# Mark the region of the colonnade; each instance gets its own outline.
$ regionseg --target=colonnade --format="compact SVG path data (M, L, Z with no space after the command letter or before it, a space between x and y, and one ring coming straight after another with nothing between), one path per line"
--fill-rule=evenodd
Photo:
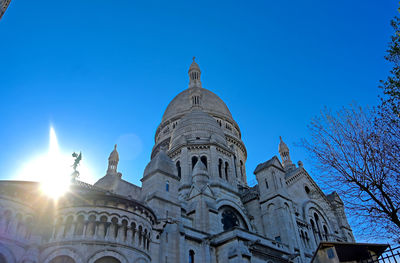
M57 241L74 239L91 239L104 240L108 242L114 242L129 245L138 248L142 250L149 251L151 236L151 232L150 227L143 226L145 224L138 223L133 220L129 220L125 217L121 217L116 215L107 216L109 215L82 214L77 215L70 215L58 218L55 223L52 236L53 241Z

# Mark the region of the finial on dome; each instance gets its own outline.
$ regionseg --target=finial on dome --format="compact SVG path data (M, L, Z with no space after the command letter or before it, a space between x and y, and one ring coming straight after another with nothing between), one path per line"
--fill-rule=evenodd
M192 64L191 64L188 72L190 81L189 84L189 88L194 88L196 87L201 88L201 84L200 77L201 73L199 65L196 63L195 58L196 57L193 57L193 61Z

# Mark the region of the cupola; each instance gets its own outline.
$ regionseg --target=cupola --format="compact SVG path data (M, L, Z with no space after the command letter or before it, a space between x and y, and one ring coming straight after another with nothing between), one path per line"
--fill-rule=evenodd
M282 160L282 164L285 170L289 170L294 167L294 166L290 158L289 148L288 147L284 141L283 142L281 135L280 137L280 141L278 150Z
M199 65L195 62L195 57L193 57L193 61L192 64L191 64L188 72L189 76L189 88L201 88L201 83L200 79L201 73Z
M119 160L119 155L116 148L117 148L117 145L115 143L114 149L110 154L110 155L108 159L108 166L107 175L117 175L117 168Z

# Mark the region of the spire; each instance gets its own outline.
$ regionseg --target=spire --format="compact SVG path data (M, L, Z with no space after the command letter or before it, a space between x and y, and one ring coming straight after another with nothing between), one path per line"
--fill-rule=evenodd
M189 88L201 88L201 83L200 79L201 73L199 65L196 63L195 58L196 57L193 57L193 61L190 67L188 72L190 81L189 82Z
M288 147L282 139L280 135L280 141L278 150L281 157L283 166L286 169L284 170L289 169L293 166L292 162L290 158L289 149Z
M117 144L115 144L114 149L110 154L109 158L108 159L108 166L107 175L117 175L117 168L119 160L119 155L116 148L117 148Z

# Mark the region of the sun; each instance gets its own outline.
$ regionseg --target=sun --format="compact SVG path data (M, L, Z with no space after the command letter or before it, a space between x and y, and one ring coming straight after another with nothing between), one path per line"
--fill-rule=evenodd
M40 188L43 193L54 199L58 199L66 193L68 192L70 186L72 169L71 166L73 162L72 156L61 152L58 143L57 137L54 128L50 126L50 132L49 149L47 153L36 157L24 164L18 176L18 179L23 180L38 181L40 184ZM90 173L87 167L82 163L79 168L79 172L87 178Z

